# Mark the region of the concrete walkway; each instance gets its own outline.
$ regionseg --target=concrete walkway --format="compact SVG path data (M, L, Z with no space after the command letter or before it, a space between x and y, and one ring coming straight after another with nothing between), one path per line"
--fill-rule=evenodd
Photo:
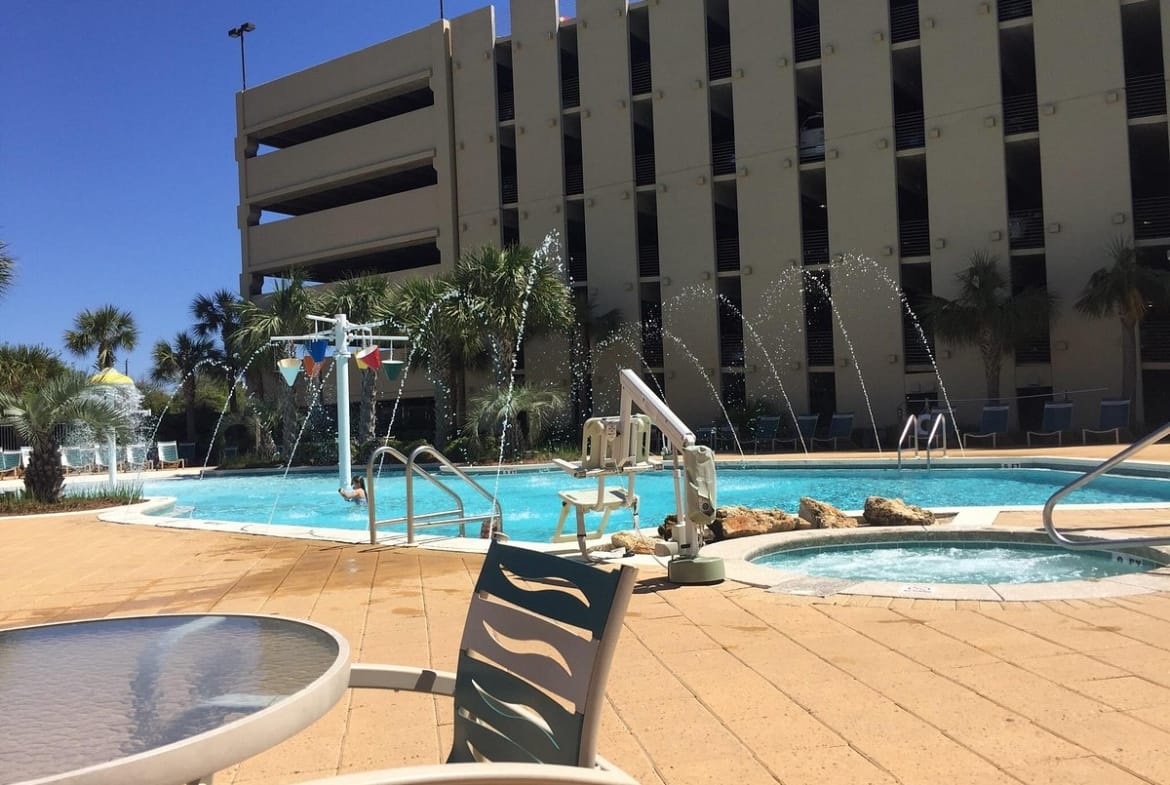
M693 785L708 783L809 785L1019 783L1060 785L1170 783L1170 593L1076 601L997 603L854 597L811 598L776 594L730 582L711 587L672 587L655 567L644 569L626 621L609 687L600 750L644 784ZM481 556L112 524L85 515L0 520L0 627L97 616L197 611L272 613L311 619L339 630L352 644L355 660L453 667L466 604ZM217 782L247 785L286 783L339 772L441 760L451 735L449 702L420 696L350 692L326 717L284 744L218 776ZM1170 517L1165 511L1127 511L1123 525L1130 527ZM996 523L1029 528L1040 524L1036 513L1010 513ZM1102 525L1093 514L1073 525Z

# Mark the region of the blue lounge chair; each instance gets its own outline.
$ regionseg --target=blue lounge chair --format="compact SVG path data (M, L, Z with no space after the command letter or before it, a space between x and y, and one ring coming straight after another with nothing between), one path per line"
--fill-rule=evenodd
M768 449L772 449L779 437L779 430L782 417L778 416L760 416L757 420L751 439L745 442L743 446L751 446L755 452L759 452L761 445L766 445Z
M1120 442L1120 430L1124 429L1128 431L1130 415L1130 399L1105 399L1100 402L1099 423L1097 428L1082 428L1082 443L1087 445L1087 435L1092 434L1104 434L1113 433L1115 444Z
M5 450L0 453L0 478L9 476L14 477L19 475L21 468L21 453L18 448L17 450Z
M797 416L797 434L792 436L775 438L773 443L791 444L794 450L801 446L807 451L811 447L811 443L819 423L819 414L809 414Z
M963 447L967 448L969 438L990 438L994 449L997 445L997 436L1008 433L1009 405L984 405L978 432L966 433L962 434Z
M1065 431L1071 430L1072 424L1073 402L1046 402L1044 406L1042 422L1039 431L1030 431L1026 433L1027 444L1031 446L1033 436L1048 437L1053 436L1057 437L1057 446L1062 445L1062 436Z
M837 449L838 441L843 441L853 445L852 438L854 415L853 411L844 413L834 413L831 417L828 431L824 437L812 436L812 442L814 446L818 443L831 443L833 450Z

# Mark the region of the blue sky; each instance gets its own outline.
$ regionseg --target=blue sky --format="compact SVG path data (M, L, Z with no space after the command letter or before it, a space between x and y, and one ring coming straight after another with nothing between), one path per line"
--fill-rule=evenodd
M0 236L17 259L16 284L0 302L0 342L42 344L58 350L78 311L110 304L132 312L141 331L138 347L126 356L132 377L148 375L152 345L190 327L189 305L194 296L224 287L238 292L240 240L234 217L238 201L237 170L233 156L234 94L240 87L240 51L226 30L248 20L257 27L246 39L248 84L257 85L418 28L439 18L439 0L198 0L4 0L0 9L0 108ZM488 4L480 0L444 0L448 19ZM507 32L507 4L497 4L497 32ZM79 367L91 367L94 358L74 358L62 351L63 359ZM561 2L561 13L572 13L572 3Z

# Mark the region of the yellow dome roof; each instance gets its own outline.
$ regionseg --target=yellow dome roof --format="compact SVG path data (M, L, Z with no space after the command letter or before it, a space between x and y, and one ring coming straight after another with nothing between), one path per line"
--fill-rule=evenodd
M90 381L97 383L116 385L134 385L134 380L130 377L121 373L112 367L109 367L102 370L98 373L90 377Z

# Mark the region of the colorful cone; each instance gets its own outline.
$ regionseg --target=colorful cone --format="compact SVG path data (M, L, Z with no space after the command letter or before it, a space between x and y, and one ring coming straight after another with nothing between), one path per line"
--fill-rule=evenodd
M305 342L305 348L315 364L319 366L325 358L327 353L328 343L323 339L316 339Z
M360 369L376 370L381 364L379 347L375 345L362 350L355 354L355 362Z
M391 382L397 379L402 369L404 363L399 360L387 360L382 362L382 367L387 377Z
M278 369L286 382L289 386L293 386L300 371L301 363L295 358L283 358L278 361Z
M322 362L316 362L313 357L309 355L305 355L302 359L302 362L306 375L311 378L317 378L323 364Z

